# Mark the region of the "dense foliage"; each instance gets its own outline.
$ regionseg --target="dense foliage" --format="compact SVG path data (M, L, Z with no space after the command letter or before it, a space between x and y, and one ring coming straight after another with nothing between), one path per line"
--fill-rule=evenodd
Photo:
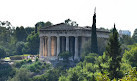
M108 42L107 48L105 46L106 42L101 42L104 40L100 39L98 41L98 53L102 53L101 54L93 53L91 53L91 40L85 44L85 46L83 50L82 58L77 65L74 64L78 63L74 61L70 61L69 58L71 58L71 54L68 52L63 52L59 54L59 57L64 59L66 60L61 62L61 63L57 61L57 65L55 66L51 64L44 61L44 62L40 60L37 58L34 60L28 59L27 61L26 59L22 60L21 55L25 53L30 54L38 54L39 46L39 33L38 29L42 27L52 26L52 23L48 21L49 22L43 23L45 22L40 22L36 23L35 28L33 27L22 27L24 26L14 28L10 23L11 22L5 21L7 22L0 22L0 38L1 36L0 45L0 58L4 58L6 56L10 56L11 58L15 58L21 60L19 61L15 61L12 65L12 62L6 63L2 63L0 59L0 81L112 81L110 80L117 81L117 80L124 81L137 81L137 44L134 44L137 38L136 37L136 33L135 31L133 37L125 36L122 37L124 38L120 38L120 43L118 38L118 34L115 28L112 30L112 34L109 39ZM65 20L65 21L68 25L77 26L79 25L75 22L74 22L69 19ZM122 54L121 51L121 47L122 49ZM106 51L104 51L105 49L106 48Z
M0 48L0 59L5 57L6 55L6 53L4 49L2 48Z
M133 36L132 35L133 40L137 43L137 27L134 31Z
M39 48L39 34L38 29L42 27L44 27L51 26L52 24L51 22L47 21L46 23L44 22L40 22L36 23L35 27L22 27L24 26L16 27L12 26L10 22L6 21L0 21L0 56L1 54L0 58L4 57L3 56L3 55L5 56L18 55L27 54L25 53L30 54L38 54ZM6 55L5 53L6 51ZM33 50L34 49L36 50Z
M60 59L61 58L63 58L63 60L68 61L69 59L70 56L71 58L72 54L70 52L66 51L62 52L59 54Z
M132 67L137 67L137 47L136 47L132 48L132 49L128 51L126 50L124 54L123 55L123 61L130 64Z
M15 68L14 68L9 64L1 64L0 62L0 81L4 81L8 79L9 75L10 76L12 77L15 73Z

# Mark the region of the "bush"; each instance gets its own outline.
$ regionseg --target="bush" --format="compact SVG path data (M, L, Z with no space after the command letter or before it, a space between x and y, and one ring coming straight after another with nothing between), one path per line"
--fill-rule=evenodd
M26 62L26 59L25 59L22 61Z
M137 69L135 68L131 68L127 75L121 79L119 80L122 81L137 81L137 70L136 72Z
M24 64L27 62L23 60L22 61L18 61L14 62L14 66L18 68L19 68Z
M97 78L96 76L97 81L111 81L107 75L105 73L104 75L100 73L99 72Z
M137 67L137 47L133 47L133 48L130 49L132 50L126 51L125 52L123 55L123 56L122 60L126 63L132 64L130 65L133 67Z
M46 68L49 69L51 65L50 64L46 64Z
M43 66L41 62L37 61L38 62L35 62L29 65L26 65L27 69L31 71L32 72L38 72L39 74L40 70L41 70L46 66Z
M10 59L13 60L22 60L23 58L23 56L15 55L17 56L10 56Z
M18 69L14 77L8 81L30 81L30 75L31 75L29 71L30 70L28 70L24 68L20 68L19 71Z
M22 50L25 46L25 43L21 41L22 42L17 42L16 45L16 54L21 55L23 54Z
M15 73L15 68L14 68L10 65L6 63L2 64L0 64L0 81L5 81L9 78L7 77L12 77Z
M38 57L36 57L36 63L38 61Z
M42 68L45 68L44 64L43 66L42 64Z
M46 77L43 73L43 75L34 76L32 79L32 81L46 81Z
M87 57L86 55L84 60L88 63L94 63L95 59L98 55L99 54L94 53L90 53L90 55L89 53Z
M68 58L72 56L71 53L67 52L69 51L65 51L59 54L60 59L61 58L63 58L64 61L65 59L65 61L70 59Z
M4 49L2 48L0 48L0 59L6 57L6 53Z
M30 65L29 67L28 65L28 69L32 72L35 72L36 70L35 66L34 65Z
M28 59L27 63L32 63L32 60L30 59Z

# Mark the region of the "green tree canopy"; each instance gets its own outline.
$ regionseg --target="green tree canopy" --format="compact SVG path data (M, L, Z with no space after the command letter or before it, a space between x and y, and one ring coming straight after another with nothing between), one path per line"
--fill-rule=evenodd
M135 42L137 43L137 29L135 29L132 37Z
M27 36L27 32L25 30L23 26L19 27L17 27L15 32L15 36L18 42L19 41L26 41Z
M47 27L53 25L50 21L45 22L47 23L41 21L39 23L38 21L35 25L35 33L37 33L39 29L43 27Z
M4 49L2 48L0 48L0 59L5 57L6 55L6 53Z
M72 26L78 26L77 22L75 21L69 20L71 19L66 19L64 22L69 25Z
M21 41L22 42L17 42L16 45L16 54L19 55L23 55L23 48L25 47L25 43Z
M122 35L122 37L120 37L120 43L123 44L127 45L131 45L135 42L134 41L130 36L126 35Z
M10 81L31 81L30 76L30 74L31 76L30 71L25 68L22 68L18 69L15 75Z
M23 49L23 53L34 54L38 54L39 52L39 34L38 33L34 33L34 32L28 36L27 39L27 43L25 44L25 48Z
M132 67L137 67L137 47L133 47L133 48L130 49L132 50L126 51L125 52L123 55L123 58L122 58L125 63L127 63L131 64Z

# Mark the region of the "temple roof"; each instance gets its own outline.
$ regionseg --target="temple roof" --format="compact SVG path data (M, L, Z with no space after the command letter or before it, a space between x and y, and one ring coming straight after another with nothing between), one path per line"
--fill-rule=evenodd
M87 30L88 31L89 30L90 32L91 28L90 26L81 27L79 26L72 26L65 23L58 23L60 24L51 25L53 26L43 27L39 30L42 31L46 30L44 31L50 30L48 31L52 30L50 31L54 30L52 31L63 30ZM104 32L110 32L108 30L102 29L97 29L97 31Z

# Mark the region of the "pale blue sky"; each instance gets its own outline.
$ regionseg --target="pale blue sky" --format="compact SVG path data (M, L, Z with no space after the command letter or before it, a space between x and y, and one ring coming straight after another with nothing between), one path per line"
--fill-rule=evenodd
M112 28L114 23L116 23L116 25L117 29L128 30L132 31L133 34L134 29L137 28L137 0L0 0L0 21L9 21L11 22L13 26L34 26L36 22L42 21L47 22L45 21L50 21L54 24L56 24L62 22L66 19L70 18L71 20L76 21L79 25L80 26L91 26L92 24L92 17L94 12L94 8L96 7L97 19L97 28L102 27L108 28L108 29Z

